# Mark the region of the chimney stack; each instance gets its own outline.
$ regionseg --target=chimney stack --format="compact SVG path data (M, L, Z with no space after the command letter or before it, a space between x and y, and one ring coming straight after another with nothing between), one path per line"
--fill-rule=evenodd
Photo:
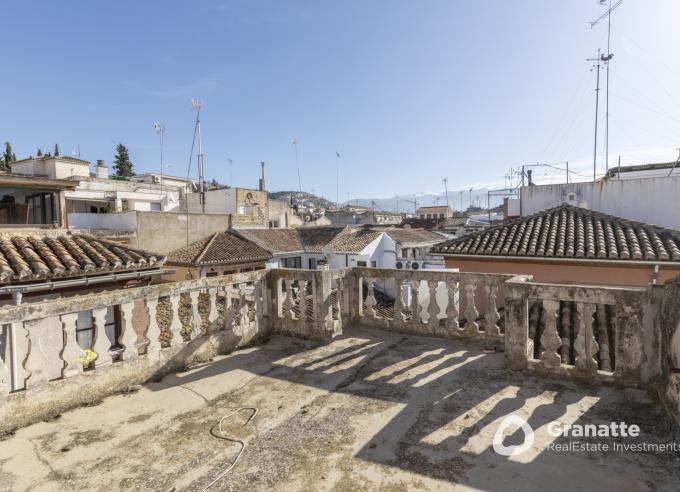
M533 184L532 179L532 170L527 170L528 184L530 186L534 185Z
M96 176L97 178L108 179L109 177L109 171L104 160L97 160L96 172Z
M259 181L259 191L265 191L265 163L266 162L262 161L260 162L261 166L261 177Z

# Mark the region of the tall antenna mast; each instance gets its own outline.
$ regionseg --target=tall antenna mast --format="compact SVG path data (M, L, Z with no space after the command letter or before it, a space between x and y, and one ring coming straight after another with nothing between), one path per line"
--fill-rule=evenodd
M445 189L446 205L448 209L449 206L449 201L447 184L448 182L448 178L443 176L442 181L444 185Z
M594 139L594 146L593 169L593 181L596 181L597 148L597 141L598 119L599 99L599 95L600 87L599 89L600 73L600 64L602 60L601 55L601 51L599 48L597 58L593 59L587 59L587 61L596 61L595 69L597 70L596 81L596 87L595 91L596 93L595 116Z
M340 208L339 201L339 182L340 170L339 172L340 166L340 157L341 157L338 151L336 149L336 201L336 205L338 209Z
M299 191L302 192L301 179L299 163L298 146L298 140L294 137L291 141L291 143L295 149L295 155L297 168Z
M229 186L232 187L233 187L233 161L231 158L227 158L230 168L230 175Z
M623 0L618 0L613 6L611 0L608 0L608 8L607 11L594 21L590 23L591 29L598 25L600 21L607 17L607 55L602 54L601 57L606 66L606 99L605 104L606 108L605 113L605 169L608 173L609 151L609 82L609 69L610 61L614 56L611 52L610 48L611 34L611 13L622 4ZM599 0L600 5L605 5L607 0Z
M161 195L163 192L164 165L163 162L163 153L164 139L165 127L162 123L158 122L154 122L154 127L160 138L160 167L161 171L160 175Z
M201 195L201 201L202 211L205 212L205 194L204 171L202 145L202 138L200 118L200 114L202 107L202 102L197 99L192 99L192 109L196 111L196 128L195 128L198 138L198 146L197 163L199 178L199 191Z

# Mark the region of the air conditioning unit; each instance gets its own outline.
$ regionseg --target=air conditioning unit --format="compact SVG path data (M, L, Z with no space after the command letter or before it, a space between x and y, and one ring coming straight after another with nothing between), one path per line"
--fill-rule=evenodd
M410 263L410 268L414 270L416 270L424 268L424 261L413 261L411 262Z
M397 261L395 267L396 265L396 269L403 269L404 267L404 266L403 262L399 261Z

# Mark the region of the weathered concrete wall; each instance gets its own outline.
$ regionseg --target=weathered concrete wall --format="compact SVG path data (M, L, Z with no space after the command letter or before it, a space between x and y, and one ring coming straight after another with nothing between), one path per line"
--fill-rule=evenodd
M445 257L445 264L447 268L457 268L462 272L492 273L499 274L530 275L538 282L550 283L603 285L618 286L648 286L654 278L654 264L640 265L609 262L605 262L527 261L523 261L515 259L484 259ZM680 274L680 265L671 265L661 264L659 272L656 279L658 284L662 284Z
M162 212L137 212L137 228L138 248L163 254L168 253L187 245L187 227L189 242L195 241L217 232L222 232L230 228L230 214L205 214Z
M565 202L625 218L680 230L680 216L677 212L680 193L680 175L676 176L618 180L534 186L529 186L521 188L521 207L523 216L534 214ZM575 194L574 200L570 202L570 192Z
M680 278L665 285L663 294L662 323L662 359L663 381L659 388L659 392L667 413L671 416L674 426L675 437L680 440Z

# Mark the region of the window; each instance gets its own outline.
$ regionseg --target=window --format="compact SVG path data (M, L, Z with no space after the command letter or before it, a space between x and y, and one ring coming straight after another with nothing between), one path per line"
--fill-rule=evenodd
M377 268L377 262L375 261L371 261L371 267L373 268Z
M444 218L444 214L442 212L439 216L439 218Z
M150 210L153 211L161 211L161 203L157 203L153 202L154 203L150 203Z
M295 268L300 269L301 267L301 257L297 256L299 257L283 258L281 260L281 266L284 268Z
M357 267L365 267L367 266L367 262L365 261L357 261Z
M92 311L79 311L76 322L76 340L82 349L91 349L94 341L94 323ZM104 322L104 328L105 336L110 340L112 346L117 346L117 341L121 334L121 321L118 306L108 306Z
M312 270L316 269L316 266L317 260L313 258L310 258L308 261L308 267L311 271Z

